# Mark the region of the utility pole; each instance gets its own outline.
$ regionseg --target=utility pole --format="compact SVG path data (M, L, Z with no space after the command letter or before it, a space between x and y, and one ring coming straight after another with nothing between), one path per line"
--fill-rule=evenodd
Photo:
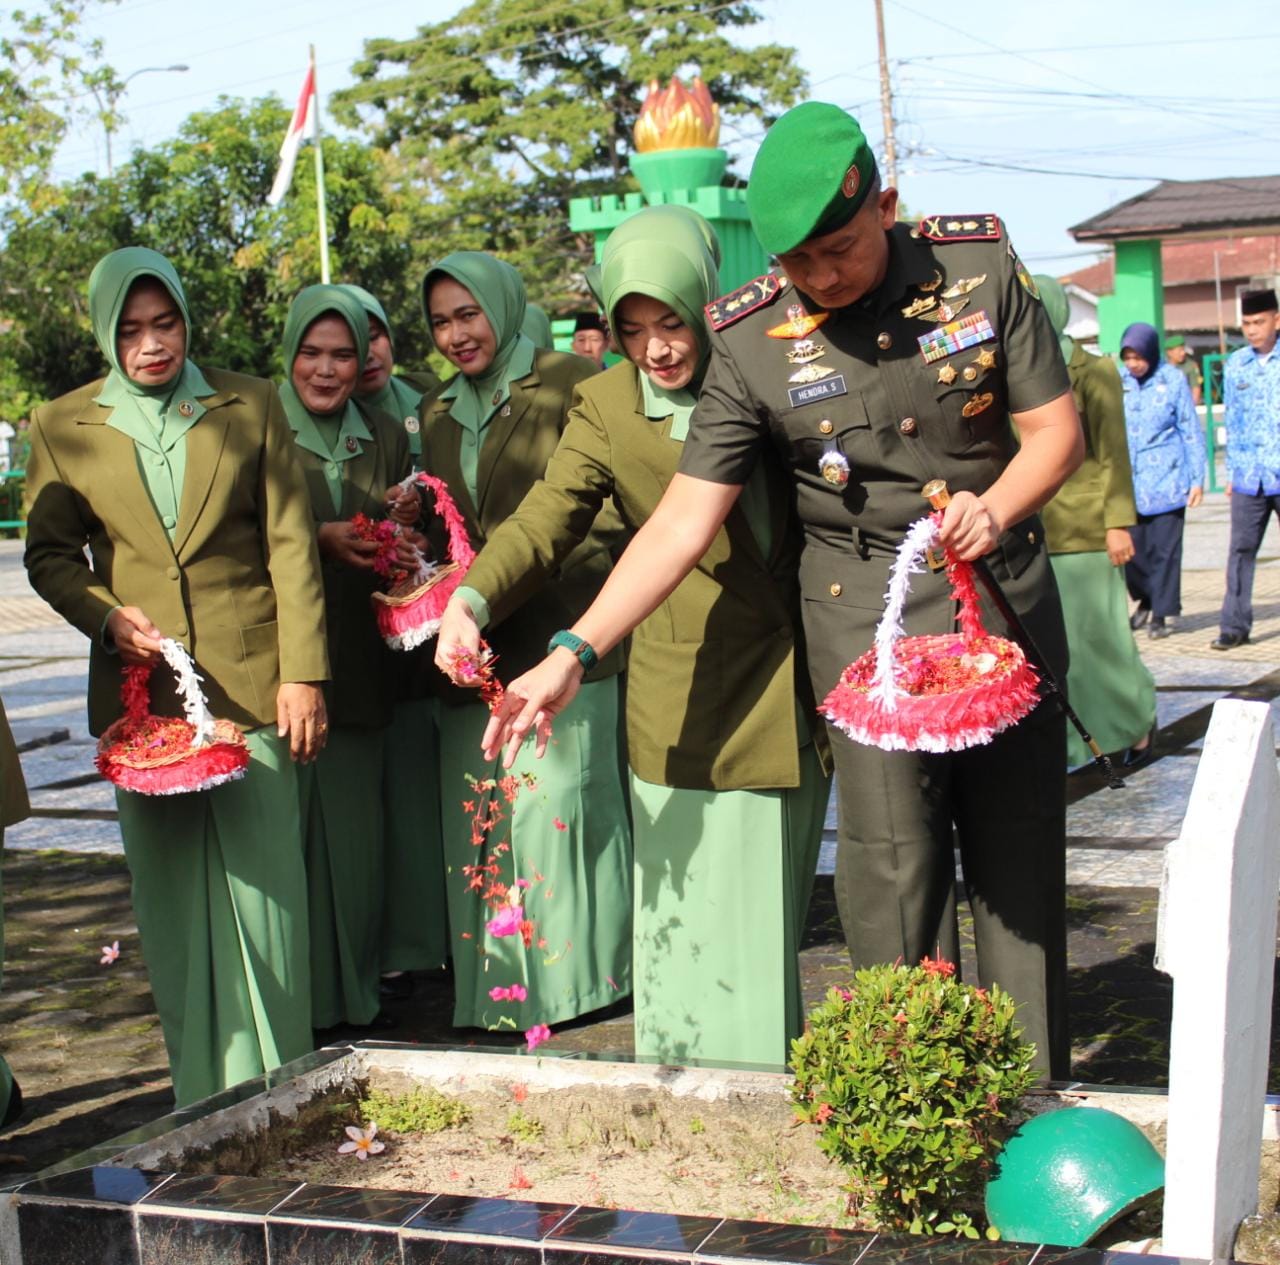
M884 135L885 185L897 188L897 155L888 60L886 50L883 8L883 0L874 0L877 31L882 120Z

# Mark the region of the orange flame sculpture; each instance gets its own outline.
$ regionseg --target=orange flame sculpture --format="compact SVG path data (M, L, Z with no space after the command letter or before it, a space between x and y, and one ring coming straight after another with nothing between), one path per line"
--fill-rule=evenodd
M636 151L642 153L664 150L717 148L720 123L718 106L713 102L706 86L700 77L694 77L692 90L686 89L677 77L673 77L668 88L663 90L658 80L652 80L634 128Z

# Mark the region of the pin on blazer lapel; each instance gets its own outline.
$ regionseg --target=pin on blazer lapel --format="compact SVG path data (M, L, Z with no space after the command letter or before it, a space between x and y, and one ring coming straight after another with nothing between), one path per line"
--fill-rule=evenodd
M238 395L220 393L200 400L206 411L186 434L186 464L177 524L173 541L174 554L181 558L207 501L217 476L230 422L225 406L239 399Z
M534 403L541 381L535 365L525 377L512 383L510 398L490 421L481 439L477 473L478 516L482 516L489 489L499 460Z

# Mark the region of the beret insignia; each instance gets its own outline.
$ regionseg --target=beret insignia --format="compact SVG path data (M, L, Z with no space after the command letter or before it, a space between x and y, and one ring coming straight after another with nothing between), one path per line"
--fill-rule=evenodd
M727 327L751 312L767 304L777 297L783 286L777 275L764 274L736 290L718 298L706 306L705 312L712 329L717 331Z
M998 216L987 213L967 215L939 215L926 217L918 223L918 234L931 241L941 243L959 241L998 241L1003 231Z

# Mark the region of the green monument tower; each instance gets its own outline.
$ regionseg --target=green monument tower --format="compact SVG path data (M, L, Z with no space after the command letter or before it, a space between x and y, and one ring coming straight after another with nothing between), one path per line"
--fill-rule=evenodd
M594 234L596 261L600 261L605 241L614 228L646 205L677 204L689 206L705 217L715 229L721 244L720 290L732 290L766 271L770 261L756 239L749 221L744 190L722 186L728 155L719 145L719 112L702 80L696 77L690 90L674 77L666 90L653 80L635 126L635 150L629 164L643 192L571 200L569 206L570 229Z

